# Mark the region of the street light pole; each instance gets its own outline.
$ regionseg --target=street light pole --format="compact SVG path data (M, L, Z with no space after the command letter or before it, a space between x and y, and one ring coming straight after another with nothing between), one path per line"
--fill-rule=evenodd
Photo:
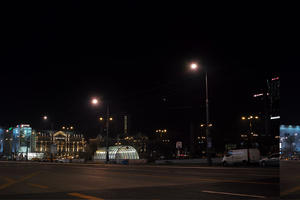
M107 103L106 119L105 123L106 133L106 163L110 162L109 161L109 145L108 141L109 129L109 121L113 120L112 119L110 116L109 110L109 106ZM98 105L99 102L97 98L93 98L91 101L92 105ZM101 122L103 119L101 116L100 118Z
M207 161L209 166L213 165L212 164L212 161L210 152L212 144L210 136L209 126L210 128L211 124L209 122L209 106L208 89L208 74L206 70L205 73L205 78L206 96L206 141L206 147ZM190 66L191 70L197 70L198 66L196 63L192 63Z
M252 142L253 133L254 135L253 131L253 127L252 120L256 119L256 120L260 118L257 116L255 116L255 117L251 115L247 117L243 116L242 119L243 120L249 120L249 129L248 133L247 148L247 154L248 164L250 161L250 152L249 150L252 146L253 148L252 144L253 140Z
M109 105L107 105L106 120L106 163L110 162L109 161L109 149L108 142L109 126Z
M210 151L211 145L211 141L209 129L209 107L208 90L208 77L207 72L205 72L206 94L206 130L207 146L207 150L206 148L207 154L207 161L209 166L213 165L212 164L212 161Z

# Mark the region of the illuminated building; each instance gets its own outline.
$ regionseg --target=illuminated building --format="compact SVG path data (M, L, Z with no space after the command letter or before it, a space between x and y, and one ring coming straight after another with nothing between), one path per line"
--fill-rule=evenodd
M67 157L65 156L79 157L81 152L85 152L86 142L82 134L78 134L74 132L72 127L66 131L49 131L37 132L30 127L31 126L26 124L22 124L17 126L14 128L4 129L0 128L0 154L8 155L19 156L25 157L27 154L29 158L31 154L32 155L41 155L41 152L45 157L49 157L51 152L51 146L54 146L56 150L54 153L54 157Z
M3 130L3 155L10 156L11 156L12 150L12 141L13 139L12 134L13 130L12 128L8 128L10 129Z
M3 150L4 136L4 129L0 127L0 155L3 154Z
M300 153L300 126L298 125L281 125L280 128L280 144L279 142L280 151L281 153L286 154Z
M109 160L115 160L132 159L139 159L139 156L135 148L131 146L110 146L109 149ZM106 147L101 147L103 148L100 148L96 151L94 156L94 160L106 160Z
M262 124L258 127L258 137L257 138L259 142L262 151L266 153L275 152L279 151L278 145L279 141L279 135L280 117L279 112L280 108L279 104L280 104L280 76L274 76L267 80L265 86L262 86L263 89L259 92L253 95L254 100L255 98L256 111L261 114L261 120Z
M54 154L55 157L65 157L69 156L78 157L80 156L80 153L85 152L86 142L82 134L79 134L72 131L56 131L58 132L50 131L44 131L42 132L36 132L34 138L35 136L35 143L34 147L36 153L44 153L46 157L50 156L51 150L51 145L55 147L56 151Z
M31 142L32 128L27 124L20 124L22 125L17 125L16 128L13 129L13 133L12 152L15 153L23 153L30 152L32 151L30 147L31 146Z

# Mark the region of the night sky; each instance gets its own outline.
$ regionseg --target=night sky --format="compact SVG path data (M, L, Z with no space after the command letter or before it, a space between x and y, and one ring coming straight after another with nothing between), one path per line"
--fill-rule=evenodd
M281 22L269 5L251 6L240 5L239 9L223 5L216 6L200 4L141 4L137 3L107 4L85 4L75 1L69 3L59 4L50 3L40 4L26 3L2 6L1 16L4 21L2 25L2 47L4 51L1 55L0 97L0 125L6 127L27 122L37 129L43 127L42 116L47 115L57 128L63 125L72 125L90 137L95 137L98 133L99 124L96 117L106 112L104 104L109 103L113 117L117 118L124 114L129 114L131 131L151 134L156 128L166 128L180 133L184 138L188 132L190 122L205 123L205 93L204 70L208 71L209 85L209 94L211 102L211 120L215 127L215 131L225 138L237 133L241 115L257 112L252 96L263 88L267 78L279 75L279 62L273 58L278 56L277 47L282 44L279 38L278 28ZM96 109L89 104L92 96L103 97L104 103ZM201 68L198 73L191 73L188 69L189 63L195 61L201 63ZM299 116L295 111L292 118Z

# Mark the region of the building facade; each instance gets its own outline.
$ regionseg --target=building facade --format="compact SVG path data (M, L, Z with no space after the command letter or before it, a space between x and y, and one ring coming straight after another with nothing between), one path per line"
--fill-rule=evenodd
M51 153L56 157L71 157L76 158L80 157L81 153L85 152L86 145L86 141L82 134L79 134L72 131L44 131L42 132L38 132L34 133L34 143L32 146L36 153L44 153L46 157L50 157Z
M0 155L3 154L3 148L4 134L4 129L0 127Z
M13 127L13 131L12 138L13 136L12 147L12 151L14 154L18 154L23 153L32 152L32 149L30 148L32 132L32 128L27 124L20 124L22 125L17 125L14 129Z
M280 107L280 80L279 76L274 76L271 78L266 80L266 83L262 90L258 93L253 95L256 104L257 110L260 116L260 119L262 123L259 127L259 133L257 137L256 137L258 142L263 150L268 153L273 152L279 152L279 146L278 146L280 135L279 131L280 123L280 117L279 113Z
M295 154L300 153L300 126L298 125L281 125L280 128L280 144L279 142L280 152L283 154L289 156Z
M43 131L41 132L33 130L28 124L22 124L15 127L16 128L11 127L7 129L0 128L0 155L10 156L16 159L34 157L34 155L43 155L43 157L68 157L77 158L81 156L81 154L85 152L86 145L86 141L82 134L79 134L73 131L75 130L59 131Z

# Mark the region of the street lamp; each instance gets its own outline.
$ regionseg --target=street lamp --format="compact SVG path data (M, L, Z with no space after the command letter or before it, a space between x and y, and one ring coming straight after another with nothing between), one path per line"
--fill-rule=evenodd
M251 116L246 117L248 116L242 116L241 118L244 122L244 120L248 120L249 122L249 129L248 138L247 147L248 163L250 160L249 150L251 141L250 141L252 137L251 138L251 134L253 137L257 137L258 135L259 134L254 134L253 131L253 126L252 122L253 120L257 120L260 118L257 116L249 115Z
M110 162L109 161L109 149L108 142L109 126L109 121L111 121L114 119L108 115L110 115L109 112L109 106L107 103L106 119L106 163ZM99 104L99 100L97 98L93 98L91 101L92 105L94 105L95 106ZM103 117L100 117L99 120L102 121L104 120Z
M208 91L208 78L207 71L205 71L205 78L206 96L206 129L207 147L206 151L207 153L207 161L209 166L213 165L212 164L212 161L210 153L211 145L211 139L209 129L210 125L209 120L209 108ZM190 68L194 71L198 69L198 64L196 63L191 63Z
M45 124L45 129L49 129L47 128L47 124L49 124L48 127L50 124L50 133L53 132L54 134L55 130L54 132L54 126L53 119L54 118L50 117L50 121L47 115L44 115L43 118L42 118ZM53 158L54 156L51 149L53 148L51 148L53 145L53 136L54 135L50 134L51 139L50 152L50 158L51 162L53 162ZM64 127L63 128L64 130Z
M92 104L94 105L98 105L99 102L97 98L93 98L91 101Z

